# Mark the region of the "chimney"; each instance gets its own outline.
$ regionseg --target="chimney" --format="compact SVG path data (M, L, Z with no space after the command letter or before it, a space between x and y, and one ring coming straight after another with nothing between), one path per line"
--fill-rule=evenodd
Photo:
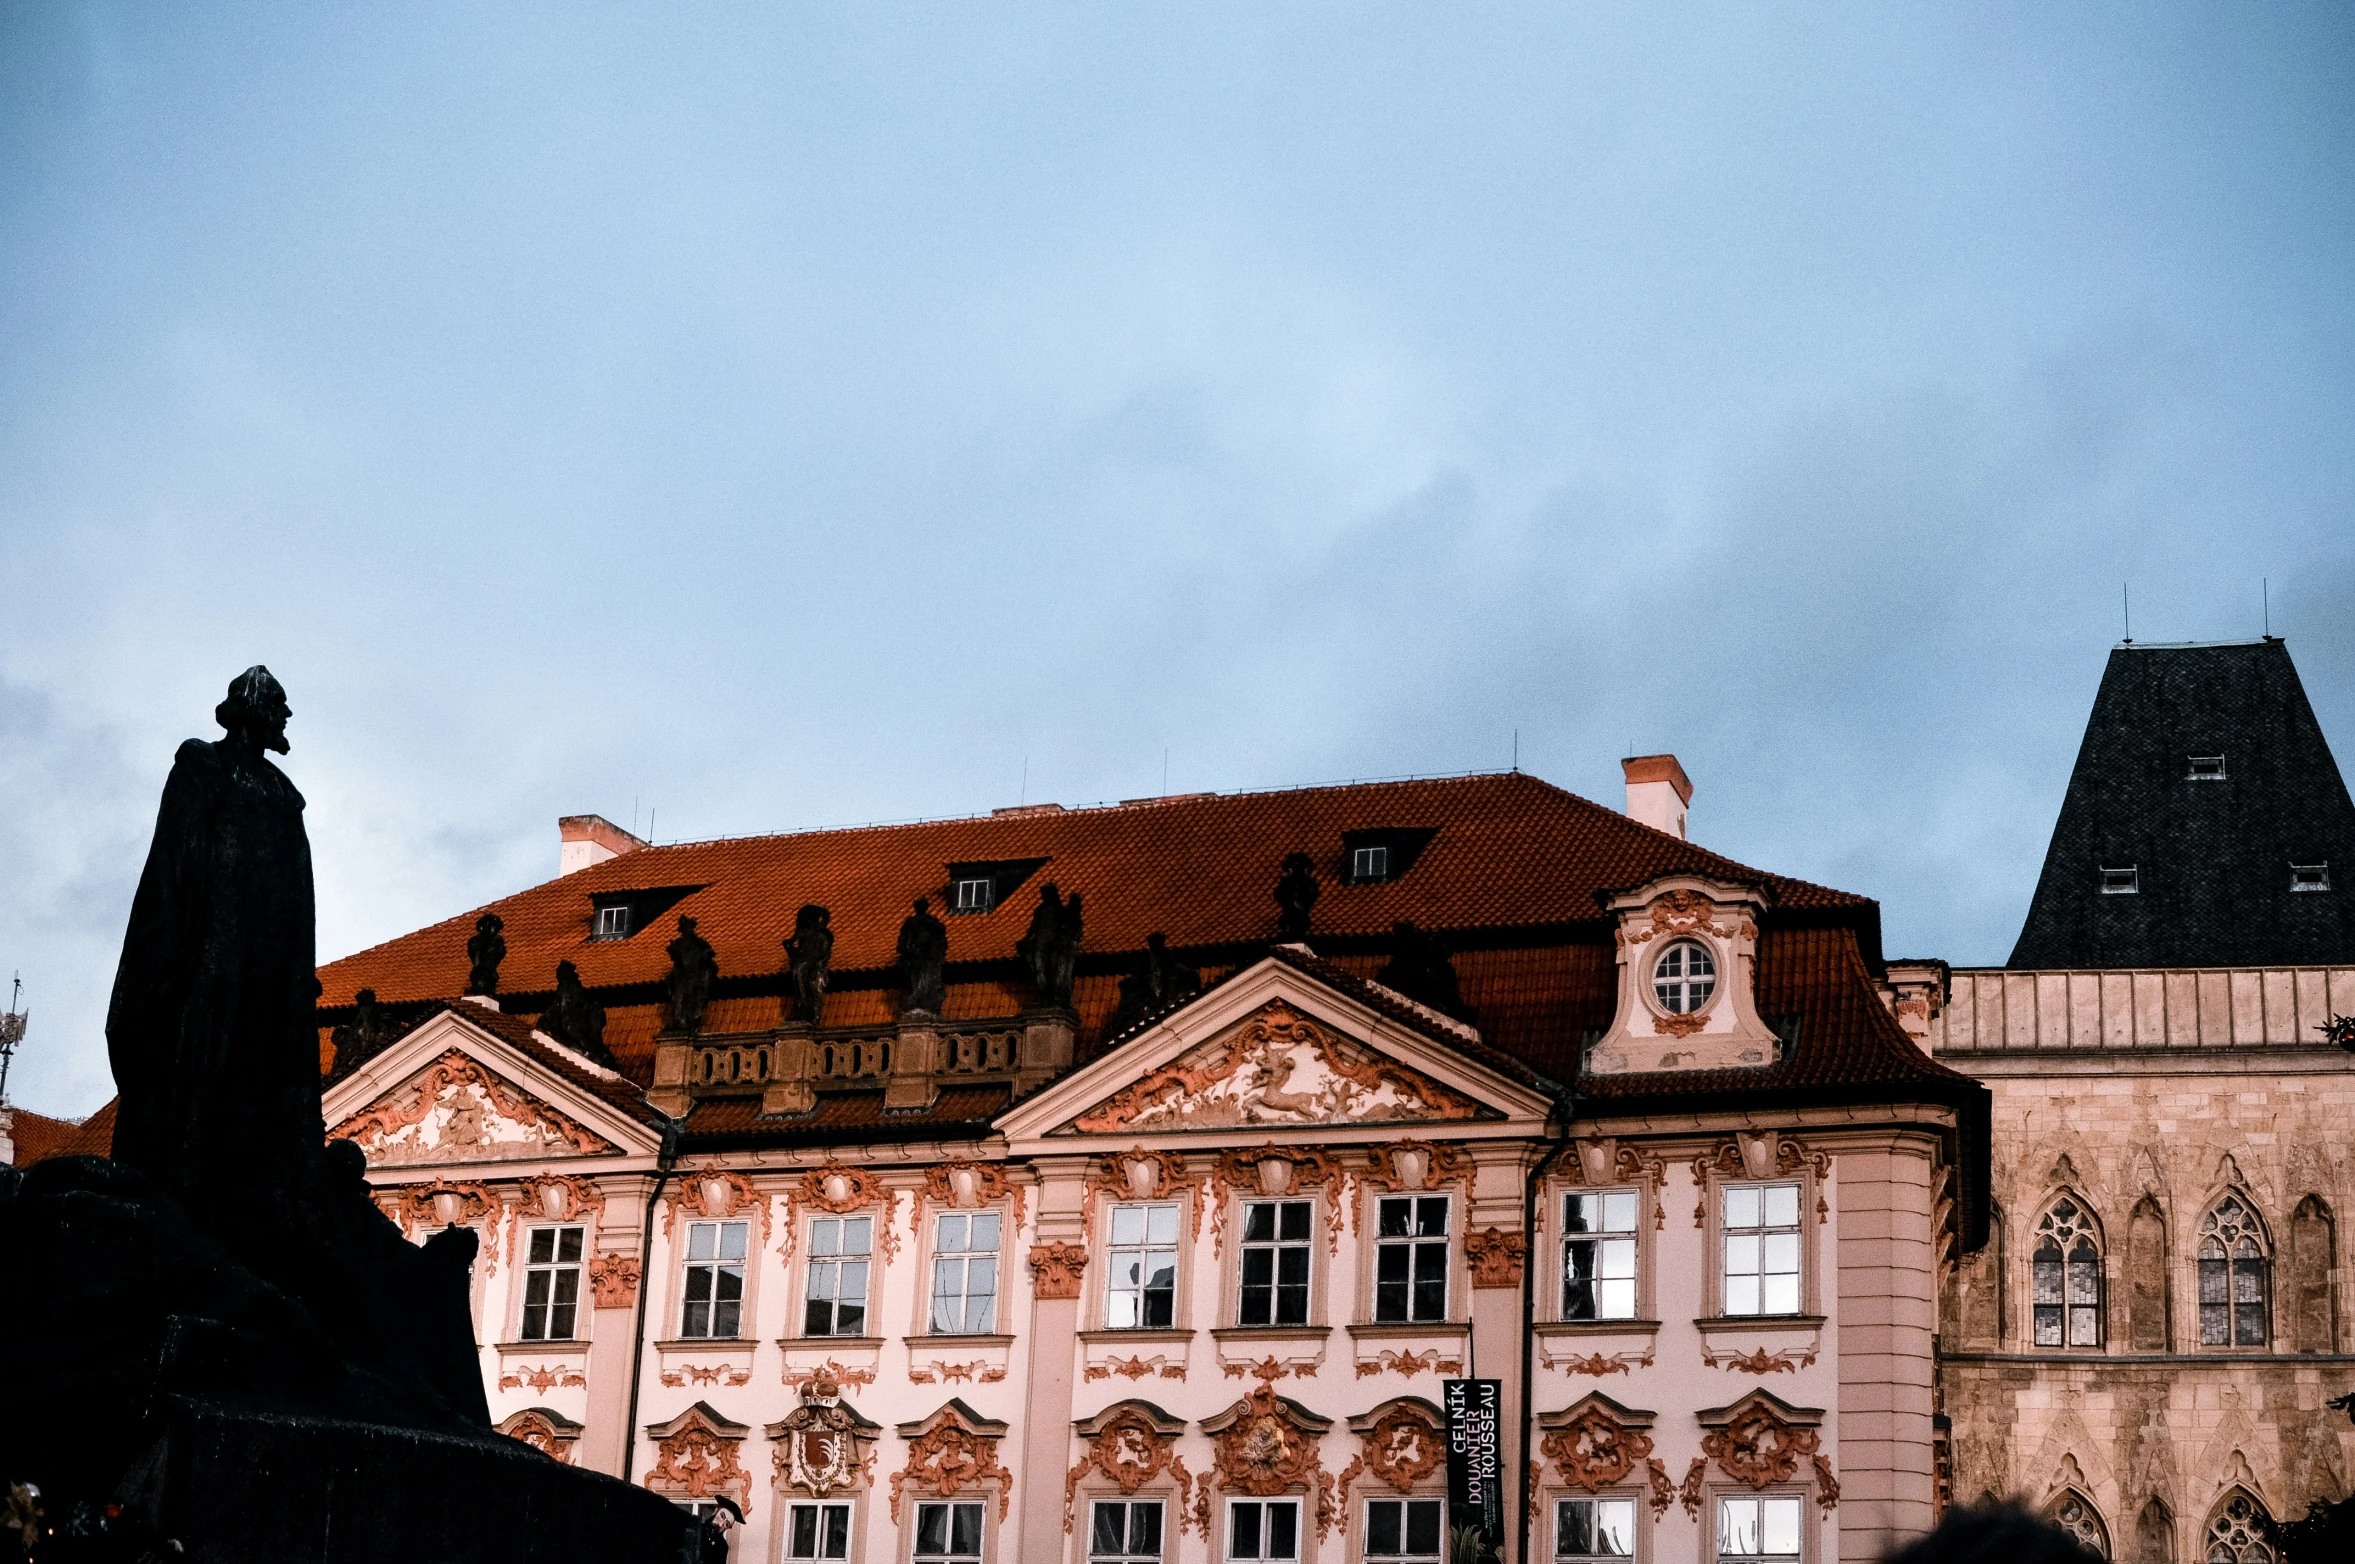
M560 877L647 846L646 842L598 815L560 817Z
M1622 761L1626 787L1626 814L1631 819L1681 839L1686 839L1686 811L1694 788L1673 754L1631 757Z

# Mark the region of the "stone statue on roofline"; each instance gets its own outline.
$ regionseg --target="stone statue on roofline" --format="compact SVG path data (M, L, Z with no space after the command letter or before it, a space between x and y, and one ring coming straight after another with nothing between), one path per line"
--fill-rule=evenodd
M537 1029L575 1052L607 1068L618 1069L618 1062L602 1041L606 1018L605 1010L583 986L574 963L566 960L558 962L555 992L548 1007L537 1022Z
M1029 966L1041 1007L1069 1008L1083 932L1082 901L1078 892L1064 899L1054 881L1043 884L1026 934L1017 943L1016 950Z
M702 1029L717 971L715 949L697 933L697 919L682 915L677 923L678 935L666 948L672 964L667 981L667 1017L670 1030L692 1033Z
M468 986L465 991L468 995L495 996L498 991L500 965L506 953L502 919L498 914L486 912L478 918L474 934L467 942L466 951L470 962Z
M897 943L897 962L903 997L902 1011L938 1016L945 1003L946 926L930 911L927 897L916 898L911 915L902 922Z
M1376 981L1413 1000L1458 1018L1463 1014L1457 977L1444 943L1438 936L1419 929L1414 922L1402 919L1393 925L1391 960L1376 974Z
M1321 893L1312 858L1304 852L1293 852L1283 860L1279 880L1273 893L1280 910L1278 939L1285 942L1300 942L1308 938L1312 910Z
M1200 992L1199 970L1166 949L1166 935L1156 932L1147 935L1147 946L1134 970L1121 980L1118 1005L1110 1029L1116 1034L1190 999Z
M799 1008L798 1019L814 1029L822 1024L834 939L830 926L830 909L818 904L804 904L796 914L795 933L785 941L789 971Z
M386 1013L372 988L361 988L354 997L354 1015L350 1021L333 1029L332 1038L335 1049L334 1066L340 1073L372 1057L397 1036L401 1029Z

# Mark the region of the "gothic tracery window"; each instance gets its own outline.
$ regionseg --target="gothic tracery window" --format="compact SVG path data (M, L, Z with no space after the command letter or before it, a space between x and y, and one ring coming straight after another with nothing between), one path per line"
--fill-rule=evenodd
M2062 1197L2050 1208L2040 1225L2032 1258L2033 1341L2040 1347L2095 1347L2101 1343L2101 1258L2090 1215L2076 1198Z
M2236 1489L2209 1522L2205 1542L2205 1564L2276 1564L2279 1555L2272 1541L2273 1523L2263 1506L2244 1489Z
M2106 1561L2112 1556L2106 1528L2094 1506L2075 1490L2069 1490L2050 1508L2049 1517L2054 1524L2067 1533L2085 1549Z
M2264 1346L2268 1340L2268 1266L2262 1231L2253 1212L2238 1195L2226 1196L2201 1224L2197 1253L2200 1338L2204 1346Z

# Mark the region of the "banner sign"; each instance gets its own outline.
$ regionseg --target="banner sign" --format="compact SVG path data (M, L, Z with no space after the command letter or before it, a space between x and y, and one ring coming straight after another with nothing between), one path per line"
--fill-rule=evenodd
M1493 1379L1450 1379L1442 1382L1446 1422L1449 1529L1447 1564L1501 1564L1505 1550L1501 1410L1501 1381Z

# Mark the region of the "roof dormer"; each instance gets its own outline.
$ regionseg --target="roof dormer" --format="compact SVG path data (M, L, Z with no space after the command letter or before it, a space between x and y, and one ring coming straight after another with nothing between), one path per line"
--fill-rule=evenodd
M1768 903L1762 888L1678 873L1610 897L1606 906L1617 916L1618 1002L1611 1028L1591 1046L1586 1067L1591 1075L1761 1067L1777 1062L1782 1044L1758 1014L1754 997L1758 922Z

